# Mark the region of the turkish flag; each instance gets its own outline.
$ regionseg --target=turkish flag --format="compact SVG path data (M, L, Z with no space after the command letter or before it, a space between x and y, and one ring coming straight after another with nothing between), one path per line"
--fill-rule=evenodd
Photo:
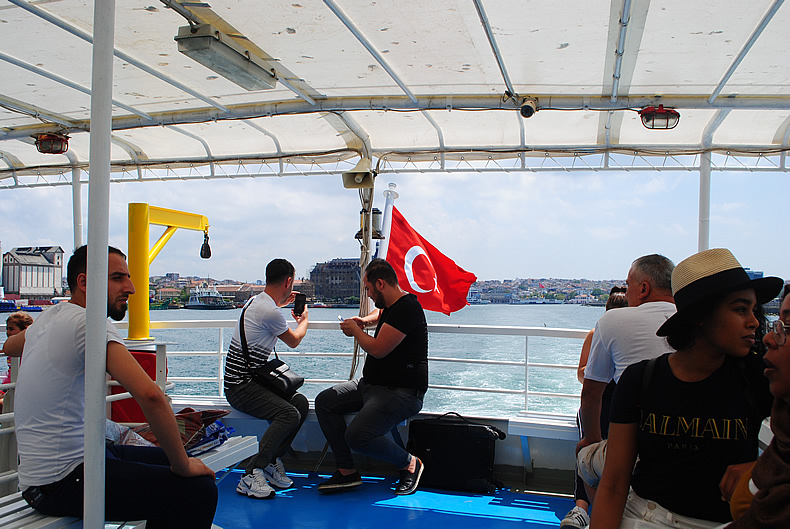
M424 309L449 314L468 305L466 298L470 287L477 279L475 275L462 269L417 233L406 221L398 210L393 206L389 245L386 259L395 269L401 288L416 295Z

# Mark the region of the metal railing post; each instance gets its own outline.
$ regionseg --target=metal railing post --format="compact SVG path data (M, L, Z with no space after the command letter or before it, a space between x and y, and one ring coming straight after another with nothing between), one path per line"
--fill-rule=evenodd
M222 397L224 394L224 371L222 363L222 355L224 347L223 334L223 327L218 327L219 336L218 341L217 362L218 360L218 394Z
M529 337L525 335L525 350L524 373L524 381L525 385L524 392L524 409L528 411L529 389L528 383L529 379Z

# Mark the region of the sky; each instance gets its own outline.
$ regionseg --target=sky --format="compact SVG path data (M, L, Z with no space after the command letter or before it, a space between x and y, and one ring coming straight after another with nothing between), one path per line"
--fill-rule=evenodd
M373 206L384 210L384 191L390 181L397 185L396 206L415 230L460 266L474 273L479 280L529 278L624 279L633 258L650 253L662 253L677 263L697 251L699 178L697 172L587 172L456 174L383 174L378 177ZM151 276L169 273L253 282L264 278L265 265L276 256L293 262L297 277L309 277L309 270L317 263L337 258L359 258L360 248L354 236L359 228L359 192L343 188L340 176L318 176L177 182L126 183L110 185L110 244L127 250L128 202L145 202L156 206L207 215L210 225L211 260L199 258L202 233L179 229L151 265ZM779 216L790 193L790 180L785 173L712 173L710 247L728 247L744 266L790 280L790 238ZM60 245L69 256L73 249L71 187L0 190L0 243L4 252L18 246ZM87 185L83 189L84 241L87 241ZM152 245L165 228L151 226Z

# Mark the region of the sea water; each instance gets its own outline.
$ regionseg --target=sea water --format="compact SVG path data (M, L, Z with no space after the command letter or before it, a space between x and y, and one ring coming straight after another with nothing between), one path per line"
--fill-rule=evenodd
M437 324L543 327L590 330L603 313L603 308L569 304L545 305L491 305L471 305L449 316L426 311L427 322ZM515 361L523 361L525 356L525 338L521 336L497 336L431 333L429 337L429 357L447 357ZM468 415L505 417L512 416L525 409L524 395L430 389L425 398L424 411L439 412L454 411ZM431 362L430 367L430 384L520 390L524 390L524 368L520 366L494 366L438 362ZM577 366L582 343L580 339L529 337L529 362ZM152 330L151 334L161 341L169 342L168 351L217 351L220 330L213 329L192 329ZM295 371L309 379L349 379L351 358L334 358L289 357L285 358ZM552 392L579 395L581 388L575 371L529 367L529 391ZM354 341L338 331L309 330L296 352L352 353ZM175 356L168 359L169 376L217 377L218 363L216 356L190 357ZM220 311L184 310L151 311L151 321L194 320L238 320L241 310ZM578 406L578 398L529 396L529 410L574 414ZM218 383L178 381L172 393L182 395L219 394ZM310 321L336 322L338 314L345 319L358 314L355 309L311 308L309 312ZM328 383L307 383L301 391L311 399ZM222 329L224 351L230 342L233 328ZM279 342L277 351L291 351L283 343ZM289 309L283 309L287 319L292 320Z

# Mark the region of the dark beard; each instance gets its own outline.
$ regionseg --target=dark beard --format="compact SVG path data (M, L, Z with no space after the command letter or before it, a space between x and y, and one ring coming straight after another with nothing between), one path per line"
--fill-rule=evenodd
M121 321L124 317L126 313L128 305L125 303L119 307L115 308L108 302L107 313L110 318L116 321Z
M382 296L378 296L375 298L373 298L374 304L375 307L379 309L383 309L387 308L385 302L384 297Z

